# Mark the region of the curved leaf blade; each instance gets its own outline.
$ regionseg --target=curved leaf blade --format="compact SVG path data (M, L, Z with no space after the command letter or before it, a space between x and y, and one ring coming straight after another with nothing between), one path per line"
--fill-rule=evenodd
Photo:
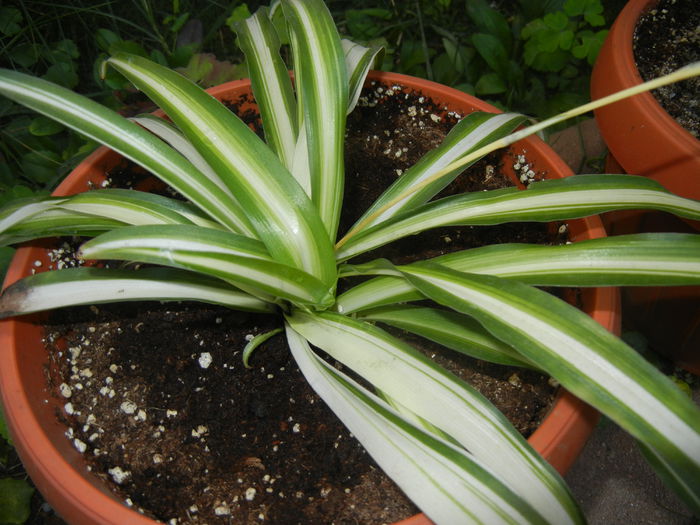
M317 212L303 190L276 156L247 125L215 99L191 82L175 72L141 57L118 53L107 61L163 109L233 193L250 220L255 230L273 257L282 263L302 269L327 283L334 282L335 273L330 242Z
M156 226L131 226L108 232L82 245L78 255L84 259L108 259L125 260L156 264L189 270L218 278L244 289L250 293L254 290L300 304L327 305L332 298L328 286L312 276L294 267L281 264L270 257L261 242L232 233L185 225L160 225Z
M605 414L659 455L689 492L697 496L700 492L700 410L670 381L633 350L579 310L538 289L514 281L483 275L461 273L436 265L401 267L408 280L426 296L441 304L476 318L494 335L513 347L556 379L567 389Z
M308 166L311 184L311 197L327 230L329 239L335 240L342 202L344 181L344 140L346 116L348 105L348 80L344 54L339 34L328 9L322 0L289 0L281 4L290 30L295 69L295 79L298 95L299 126L304 126L308 157Z
M378 46L368 48L347 39L342 39L341 42L345 56L345 60L349 82L349 102L347 110L347 114L351 113L355 107L358 101L368 73L374 63L381 62L384 49Z
M353 370L390 398L397 399L409 410L458 442L473 454L479 462L510 487L517 487L518 495L537 509L552 523L574 523L582 521L580 512L560 477L529 445L496 408L468 385L440 367L408 345L372 325L330 312L312 314L296 311L287 316L287 321L294 330L310 342Z
M443 177L424 186L416 192L410 192L411 188L422 184L434 174L443 170L458 159L492 141L507 135L526 120L525 116L513 113L494 114L482 112L474 112L465 117L453 127L439 147L429 152L395 181L371 206L350 230L359 232L427 202L455 179L469 164L445 173ZM410 193L377 215L375 213L404 193Z
M437 523L451 524L464 522L489 524L498 523L545 523L544 519L531 507L474 460L467 452L409 423L383 401L322 360L311 351L308 342L287 326L287 336L291 351L302 372L312 386L382 467L420 508Z
M187 198L212 217L234 231L245 231L249 221L239 210L237 205L180 155L162 141L137 125L113 111L83 96L47 81L17 72L0 69L0 94L49 117L107 146L150 171Z
M274 312L273 306L217 280L180 270L161 268L147 268L136 271L95 268L71 268L63 270L44 272L27 277L7 288L0 296L0 318L8 317L68 306L83 305L122 301L176 301L191 300L223 305L236 309L258 312Z
M515 188L457 195L429 203L409 214L403 214L351 237L336 253L338 260L344 260L397 239L436 227L452 225L489 225L510 222L536 221L545 222L578 218L614 210L635 209L651 209L673 213L679 216L695 220L700 219L700 202L676 196L651 179L629 175L578 175L562 179L537 182L522 191Z
M478 323L469 317L452 311L401 304L362 311L358 318L368 321L379 322L419 335L453 350L477 359L505 365L537 368L510 347L490 334Z
M254 95L259 106L267 143L276 153L287 168L292 169L296 145L298 125L296 111L296 104L288 71L279 53L281 43L270 17L268 8L262 6L254 15L241 22L236 23L235 28L238 38L238 44L246 57Z
M553 246L518 244L506 244L482 247L452 253L429 260L452 269L465 272L493 275L539 286L627 286L692 285L700 284L700 235L663 233L659 234L636 234L587 240L569 244ZM388 304L418 300L424 297L404 280L390 275L368 280L352 288L338 297L336 310L347 314ZM375 275L386 272L385 266L376 262L363 265L346 265L341 268L341 275Z

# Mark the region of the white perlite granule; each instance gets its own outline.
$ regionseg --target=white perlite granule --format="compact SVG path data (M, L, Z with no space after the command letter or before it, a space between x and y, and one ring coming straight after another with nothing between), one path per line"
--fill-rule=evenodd
M205 369L209 367L213 360L211 354L208 352L204 352L202 353L201 353L198 360L200 367Z

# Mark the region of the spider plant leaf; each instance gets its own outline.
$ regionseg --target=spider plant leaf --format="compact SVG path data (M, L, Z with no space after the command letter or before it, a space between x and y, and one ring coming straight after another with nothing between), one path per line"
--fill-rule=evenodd
M369 71L375 63L380 62L385 48L378 46L374 46L370 48L363 46L347 39L342 39L341 42L343 48L349 83L349 94L347 114L350 114L354 109L359 99L366 78Z
M113 229L123 227L124 223L114 219L83 214L66 210L56 209L48 209L12 227L0 234L0 245L10 245L42 238L61 236L84 236L91 237Z
M115 68L161 107L229 188L245 211L260 239L266 246L271 255L281 263L302 269L329 284L335 281L336 275L329 238L315 208L303 190L277 157L249 127L223 105L196 85L177 73L142 57L120 53L107 60L108 64Z
M700 516L700 498L696 491L689 490L689 487L679 479L674 472L658 453L638 440L637 444L648 463L652 466L659 477L667 486L671 488L688 507L693 512L696 517Z
M14 101L45 115L114 150L151 172L195 204L214 219L236 232L244 232L251 230L250 223L235 201L222 192L183 157L162 141L144 129L113 111L83 96L45 80L13 71L0 69L0 93Z
M0 296L0 318L69 306L125 301L153 300L158 301L176 301L191 300L223 305L236 309L258 312L273 312L274 307L218 280L181 270L166 268L147 268L136 271L98 268L71 268L58 271L48 271L29 276L8 287Z
M379 322L421 336L458 352L474 358L499 364L532 368L537 368L509 346L493 336L477 322L465 315L448 310L401 304L361 311L358 318L366 321Z
M190 204L154 194L125 189L105 189L86 192L67 197L47 197L18 209L13 204L7 212L6 220L0 219L0 223L11 224L20 212L32 209L41 211L8 228L0 233L0 243L11 244L39 238L67 235L92 236L124 225L168 224L195 224L216 229L226 229L220 224L212 221L199 210Z
M700 284L700 236L690 234L656 233L608 237L555 246L516 244L494 245L456 252L429 260L458 271L493 275L539 286L643 286ZM346 314L387 304L419 300L424 297L408 283L389 272L389 276L383 276L363 282L339 296L335 308ZM352 274L357 275L375 275L386 272L386 264L371 263L342 269L340 276Z
M173 124L163 118L150 114L143 114L138 116L129 118L130 120L140 125L169 144L195 166L200 172L208 177L211 181L217 185L219 189L230 196L232 195L229 189L211 168L204 158ZM249 236L254 236L253 232L242 232Z
M519 487L517 494L537 509L552 523L582 522L582 517L566 486L552 467L538 455L497 409L470 386L442 368L410 346L373 325L330 312L310 313L295 311L286 318L293 330L368 381L376 388L391 398L400 400L405 407L458 442L497 477L510 487Z
M280 263L270 257L262 243L236 234L187 225L159 225L155 226L130 226L108 232L82 245L78 255L84 259L114 259L156 264L190 270L224 280L247 291L254 290L300 304L328 305L332 298L328 286L309 274L297 268Z
M438 265L425 265L401 268L409 281L427 297L443 305L473 317L483 324L491 333L513 347L556 379L570 392L595 407L655 452L686 490L697 498L700 492L700 409L666 377L632 349L578 309L541 290L515 281L489 276L457 272Z
M279 53L281 45L267 7L262 7L252 16L234 25L238 38L238 44L246 57L254 95L260 109L266 141L288 169L292 170L296 145L298 128L296 110L296 104L288 70Z
M541 515L473 459L469 453L410 423L383 401L317 356L303 337L287 326L287 337L292 354L302 372L312 386L377 462L397 483L412 500L437 524L471 523L547 523Z
M84 214L114 219L129 225L164 224L194 224L189 218L193 212L192 208L179 201L151 193L122 189L105 189L81 193L63 199L56 204L57 208Z
M465 165L453 170L434 182L409 195L374 217L373 214L412 187L420 184L437 172L442 170L456 160L494 140L506 136L528 119L523 115L512 113L493 114L484 112L475 112L466 116L452 128L439 147L430 151L404 173L376 200L357 222L351 230L366 229L405 211L410 210L428 201L449 184L464 170Z
M700 202L680 197L669 192L656 182L648 178L629 175L579 175L556 180L549 180L533 183L525 191L514 188L462 194L434 201L348 238L346 243L337 250L338 260L344 260L397 239L436 227L452 225L490 225L511 222L536 221L545 222L577 218L615 210L636 209L650 209L668 212L693 220L700 220Z
M340 216L344 182L344 164L343 160L346 114L348 107L348 80L344 54L339 34L328 9L322 0L288 0L281 4L292 37L291 41L294 58L296 87L298 94L299 125L305 127L312 201L316 206L330 238L335 240Z
M59 199L57 198L42 196L35 196L14 200L0 208L0 233L3 233L16 225L54 207Z

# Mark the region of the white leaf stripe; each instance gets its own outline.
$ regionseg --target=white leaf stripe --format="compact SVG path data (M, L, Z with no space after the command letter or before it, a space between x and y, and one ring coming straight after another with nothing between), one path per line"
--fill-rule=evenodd
M248 126L216 100L179 74L141 57L119 53L107 61L142 90L163 109L188 139L207 160L209 164L229 187L246 213L259 237L263 241L273 257L282 263L301 268L329 284L336 276L332 259L330 242L316 210L301 188L277 157Z
M402 269L420 291L432 299L476 318L498 337L510 344L554 377L568 390L606 414L633 435L656 450L686 480L700 480L700 411L666 378L622 342L577 309L537 289L512 281L505 281L490 276L460 273L436 266L414 267Z
M637 445L640 449L650 465L653 467L660 479L678 495L686 504L696 516L700 514L700 490L696 487L690 486L674 472L659 454L643 443L638 441Z
M9 245L31 240L49 237L78 235L87 236L96 235L106 231L124 226L123 222L112 219L92 216L59 209L45 211L32 217L0 234L0 245Z
M489 225L515 221L552 221L577 218L613 210L645 208L668 212L691 219L700 219L700 202L682 198L668 192L640 177L605 175L580 175L564 179L545 181L531 184L528 190L519 191L515 188L457 195L429 203L409 214L403 214L355 235L346 242L336 253L338 260L344 260L397 239L433 228L450 225Z
M300 303L326 305L330 299L328 287L312 276L294 267L284 265L273 260L261 250L262 243L231 233L181 225L167 226L133 226L106 233L81 245L78 255L84 259L115 259L157 264L190 270L222 279L237 286L245 286L246 291L255 290Z
M368 48L346 39L342 39L341 43L343 47L349 83L349 94L347 114L351 113L355 107L360 96L367 75L373 64L383 52L383 48L379 47Z
M151 114L146 114L135 117L131 117L130 120L138 124L168 143L192 163L197 169L218 186L220 190L232 196L229 189L211 168L203 157L175 126L164 119Z
M283 3L283 9L292 34L292 46L295 59L296 90L301 93L298 102L301 113L300 122L305 127L312 194L312 200L316 206L327 231L329 238L335 240L343 194L344 172L343 156L346 115L348 104L348 79L342 46L336 27L325 3L320 0L290 0Z
M469 152L497 138L506 135L526 120L525 116L513 113L493 114L481 112L474 112L465 117L450 131L441 145L427 154L407 171L379 197L358 221L357 225L362 224L363 229L380 223L402 212L413 208L428 201L457 177L465 167L446 173L440 178L420 190L405 197L366 223L368 217L411 187L418 185Z
M700 278L700 241L697 236L685 234L634 234L581 241L571 244L556 246L509 244L484 247L452 253L430 260L454 270L516 279L529 284L543 286L598 286L696 284ZM403 279L387 276L383 276L360 283L338 297L335 309L346 314L383 305L422 299L422 295Z
M380 465L435 523L453 524L467 520L471 523L544 523L542 517L475 462L466 452L408 423L388 405L343 374L331 367L312 352L307 342L287 325L287 336L293 356L309 383L360 441Z
M239 39L239 45L245 54L248 62L248 68L255 97L260 109L266 140L268 144L277 154L287 168L291 170L295 153L297 132L296 107L288 71L279 53L280 43L273 25L269 18L268 8L261 7L253 16L235 24L235 29Z
M32 197L28 198L15 200L0 209L0 233L4 232L16 225L28 220L37 215L55 206L61 200L53 197Z
M13 71L1 70L0 75L0 93L79 132L107 146L150 171L194 203L206 213L234 231L243 231L242 225L249 223L244 216L236 215L236 204L220 192L216 186L200 173L179 154L162 141L140 127L109 109L81 95L41 79Z
M179 270L150 268L137 271L129 271L95 268L71 268L60 271L45 272L28 277L7 288L0 297L0 317L6 317L68 306L123 301L137 301L147 300L170 301L193 300L222 305L248 311L273 312L273 306L216 280Z
M411 347L374 326L328 312L312 315L295 311L287 320L294 330L335 359L352 369L375 387L393 398L400 399L406 407L459 442L508 486L520 486L519 495L538 509L553 523L580 522L580 515L566 487L556 473L527 443L499 411L468 385L442 369Z
M402 304L362 311L359 318L364 320L381 322L424 337L463 354L479 359L506 365L525 366L529 368L536 368L517 352L493 336L470 317L447 310Z

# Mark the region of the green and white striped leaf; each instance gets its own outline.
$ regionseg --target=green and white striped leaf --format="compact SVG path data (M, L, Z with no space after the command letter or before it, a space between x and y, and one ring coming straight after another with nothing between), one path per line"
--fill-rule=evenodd
M107 146L150 171L188 199L213 218L237 233L250 229L250 223L235 201L222 192L183 157L162 141L126 118L88 98L45 80L13 71L0 69L0 94L49 117Z
M296 311L286 317L290 326L312 344L347 366L389 397L399 400L407 408L457 441L508 486L518 487L518 494L540 512L552 523L574 523L582 521L580 513L563 482L553 469L529 445L497 409L470 386L445 370L408 345L370 324L329 312L313 314Z
M54 207L58 199L44 196L32 197L14 200L1 208L0 209L0 233L3 233L10 229L14 226Z
M696 489L695 492L683 482L662 458L659 454L643 443L638 441L637 443L646 460L654 469L656 473L663 482L675 492L694 514L696 518L700 515L700 497Z
M456 160L492 141L507 135L528 119L523 115L512 113L494 114L482 112L474 112L463 118L448 134L440 146L428 153L398 178L369 208L350 231L361 231L406 211L411 210L428 201L454 180L468 165L445 173L442 177L401 199L377 215L375 213L414 186L419 185L434 174L444 169Z
M295 99L289 74L279 52L281 45L267 7L261 7L254 15L235 25L239 45L246 57L254 95L259 106L267 143L278 156L286 167L291 171L294 159L298 129Z
M194 224L188 217L196 214L196 210L182 202L155 194L138 191L122 189L106 189L80 193L60 201L56 204L57 208L88 215L113 219L129 225L168 224Z
M300 369L310 384L359 440L384 471L388 473L412 500L437 524L471 523L496 524L546 523L542 516L475 461L467 452L411 424L384 402L318 357L310 348L307 341L287 325L287 336L291 351Z
M402 304L377 308L361 312L359 318L366 321L379 322L419 335L453 350L471 357L499 364L532 368L537 368L510 347L492 335L470 317L448 310Z
M332 300L331 290L321 281L297 268L278 263L268 255L262 243L236 234L192 226L180 225L160 225L156 226L130 226L109 232L89 241L80 247L79 256L84 259L114 259L156 264L185 269L218 278L242 288L249 293L253 290L301 304L328 305Z
M125 76L162 108L233 193L253 225L259 239L264 242L271 255L281 263L302 269L328 284L332 283L336 276L329 239L317 211L300 186L276 156L247 125L215 99L196 85L175 72L141 57L120 53L106 61Z
M5 246L42 238L61 236L82 236L91 237L113 229L123 227L123 222L109 218L98 217L60 209L49 209L29 218L0 234L0 245Z
M507 244L488 246L451 253L429 260L457 271L493 275L539 286L643 286L700 284L700 235L663 233L659 234L636 234L587 240L558 246L518 244ZM388 269L385 260L359 265L344 265L339 275L385 275L361 283L339 296L335 308L340 312L347 314L384 305L424 299L422 295L403 279L395 277L396 273Z
M343 48L349 83L349 93L347 113L350 114L354 109L360 96L366 78L369 71L376 62L381 62L381 56L383 56L384 47L376 46L368 48L347 39L342 39L341 42Z
M344 182L344 140L346 116L348 105L348 79L341 39L328 9L322 0L286 0L282 6L292 38L291 42L293 51L299 116L298 121L305 129L312 200L318 210L327 231L329 239L335 240L342 202Z
M656 452L689 494L700 495L700 409L666 377L632 349L578 309L540 290L513 280L506 280L491 276L461 273L436 265L400 267L411 283L426 296L440 304L474 317L494 335L513 347L560 382L566 389L604 413L637 439Z
M190 204L154 194L125 189L106 189L86 192L67 197L46 197L18 210L11 211L4 224L10 224L24 211L40 211L0 233L0 243L11 244L39 238L64 235L76 235L89 236L126 225L169 224L195 224L216 229L226 229L221 224L212 221Z
M173 124L166 120L151 114L144 114L130 118L130 120L140 125L169 144L189 161L203 174L219 187L220 190L231 196L232 195L229 189L212 169L208 164L204 158ZM248 232L241 232L249 236L253 236L253 231Z
M656 182L647 178L628 175L579 175L562 179L537 182L522 191L516 188L461 194L429 203L409 213L405 213L351 237L336 252L338 260L344 260L397 239L433 228L451 225L490 225L508 222L538 221L545 222L577 218L614 210L635 209L651 209L673 213L679 216L695 220L700 219L700 202L680 197L669 192Z
M223 305L237 309L258 312L273 312L275 307L215 279L184 271L164 268L148 268L135 271L97 268L71 268L58 271L49 271L26 277L6 289L0 296L0 318L69 306L124 301L139 301L143 300L172 301L191 300Z

